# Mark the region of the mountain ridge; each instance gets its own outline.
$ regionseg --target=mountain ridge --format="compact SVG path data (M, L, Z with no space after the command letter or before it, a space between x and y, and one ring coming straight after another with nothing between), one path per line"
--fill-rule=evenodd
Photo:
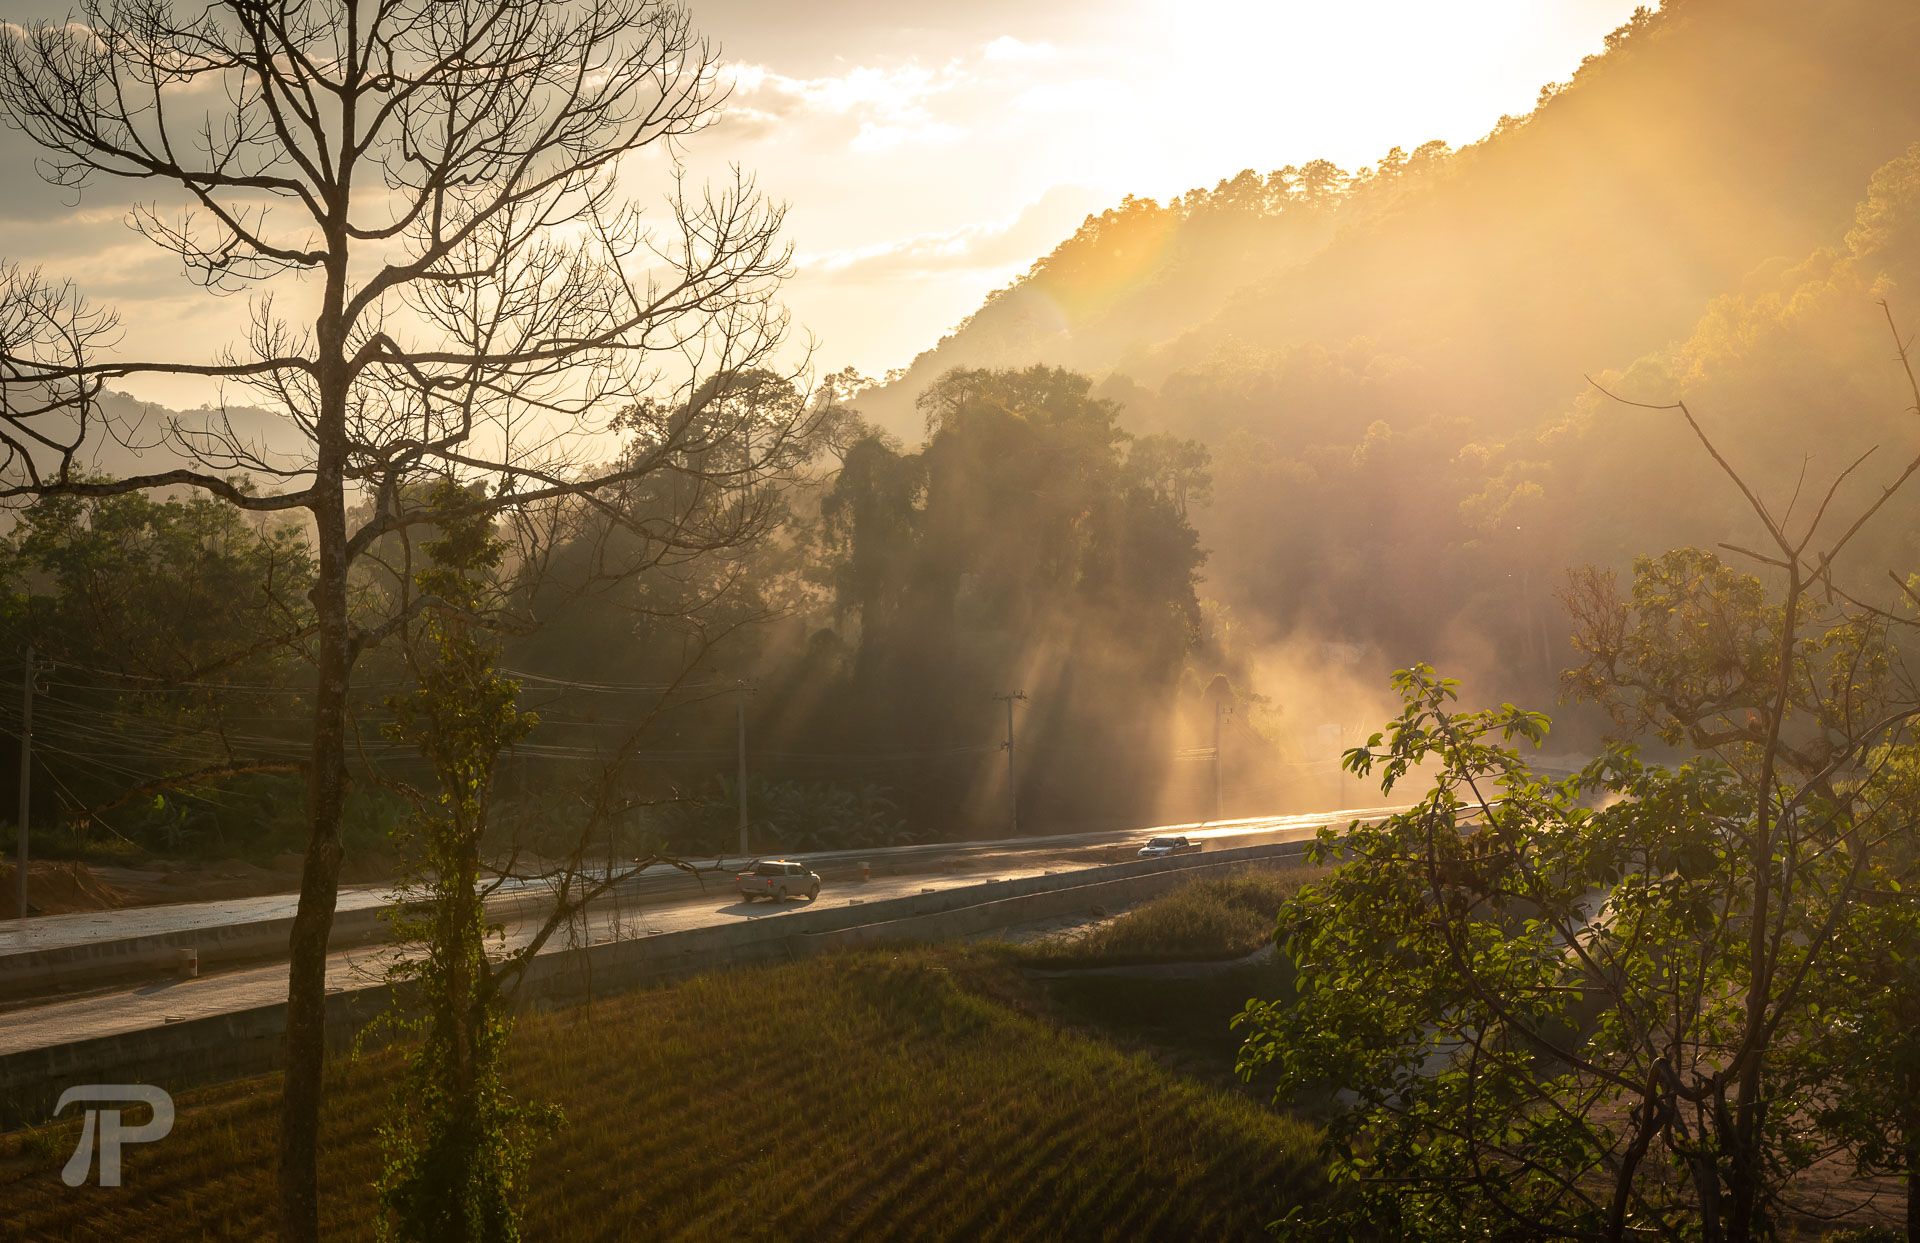
M1154 385L1223 347L1279 348L1315 340L1333 349L1358 335L1442 369L1480 416L1510 426L1573 389L1582 373L1627 361L1682 334L1716 296L1736 290L1766 263L1795 261L1841 229L1867 178L1920 134L1920 88L1904 67L1920 55L1920 14L1888 0L1841 0L1814 8L1781 0L1672 0L1658 11L1642 10L1564 83L1547 85L1532 115L1505 119L1482 140L1454 152L1432 142L1349 175L1322 161L1262 176L1249 171L1166 204L1132 198L1089 221L885 385L861 395L861 410L898 435L917 437L912 398L950 367L1055 364Z

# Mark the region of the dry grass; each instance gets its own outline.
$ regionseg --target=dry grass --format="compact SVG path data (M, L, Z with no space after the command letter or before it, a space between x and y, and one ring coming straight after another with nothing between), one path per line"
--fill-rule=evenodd
M1220 960L1247 956L1271 941L1279 907L1321 870L1304 865L1251 868L1223 877L1197 878L1081 936L1039 943L1028 947L1027 960L1031 965L1058 968Z
M1320 1188L1310 1129L1253 1103L1191 1082L1028 1012L1017 973L1000 957L942 948L845 956L715 976L522 1021L515 1038L515 1089L562 1105L569 1122L536 1153L526 1233L533 1239L784 1238L1252 1238L1287 1206ZM183 1095L175 1133L162 1143L126 1149L124 1189L67 1190L56 1172L77 1130L0 1140L0 1216L17 1238L256 1239L269 1231L276 1079L267 1077ZM372 1232L378 1153L372 1130L397 1076L391 1050L334 1065L329 1080L321 1169L327 1238L365 1237Z

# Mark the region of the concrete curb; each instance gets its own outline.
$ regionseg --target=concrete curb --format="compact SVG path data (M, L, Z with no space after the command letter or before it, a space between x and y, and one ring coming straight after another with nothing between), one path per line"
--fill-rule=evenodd
M24 997L59 987L71 987L172 970L181 949L196 950L200 966L249 962L285 953L294 920L291 915L66 945L47 949L0 953L0 998ZM392 903L335 912L328 947L336 950L391 940L388 918ZM530 890L496 897L486 904L490 918L509 919L551 905L551 896L543 891Z

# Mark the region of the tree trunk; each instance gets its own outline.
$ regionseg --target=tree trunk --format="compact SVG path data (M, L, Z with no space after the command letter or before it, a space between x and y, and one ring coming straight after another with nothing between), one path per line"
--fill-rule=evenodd
M484 938L476 939L478 892L477 846L460 817L456 815L451 828L457 853L450 868L452 880L443 884L442 901L447 904L442 927L445 943L441 948L447 967L447 991L445 1015L452 1028L449 1039L455 1098L465 1107L471 1105L472 1089L477 1077L476 1052L485 1009L477 1001L476 958L485 953Z
M346 416L351 377L344 353L342 320L346 278L344 238L336 237L317 326L315 498L311 507L316 529L317 572L312 594L317 630L317 678L308 782L308 837L299 901L289 942L289 986L283 1049L284 1078L280 1121L278 1183L281 1238L287 1243L318 1243L317 1147L326 1044L326 966L343 850L339 831L347 785L346 756L347 698L355 655L348 605L349 552L345 510ZM336 212L344 219L344 188Z
M1625 1239L1627 1215L1638 1167L1650 1147L1662 1115L1660 1097L1662 1075L1666 1069L1665 1058L1657 1058L1649 1073L1647 1082L1633 1115L1634 1128L1631 1140L1618 1169L1613 1196L1609 1207L1605 1237L1612 1243Z
M1790 572L1778 639L1778 671L1756 787L1755 818L1750 854L1753 890L1749 914L1746 1018L1739 1049L1740 1069L1737 1079L1729 1151L1727 1237L1734 1243L1746 1243L1764 1230L1762 1185L1764 1177L1762 1146L1766 1104L1763 1098L1763 1066L1767 1051L1766 1026L1773 964L1769 946L1770 901L1775 881L1772 854L1774 822L1773 790L1779 758L1781 724L1785 720L1795 669L1795 643L1804 588L1797 565Z
M335 488L329 504L316 509L319 528L319 573L313 597L319 619L318 675L309 784L309 832L299 901L289 944L289 988L284 1041L284 1082L279 1141L280 1235L290 1243L318 1243L317 1141L325 1049L325 977L342 853L339 828L346 789L345 750L345 712L352 656L347 614L344 501Z
M1701 1217L1699 1236L1703 1243L1720 1243L1725 1237L1722 1231L1720 1218L1721 1196L1720 1180L1713 1160L1694 1155L1688 1162L1695 1186Z
M1906 1182L1908 1194L1906 1224L1909 1241L1920 1241L1920 1145L1909 1150Z
M487 1125L492 1119L483 1119L476 1088L487 1068L482 1065L479 1052L488 1012L476 976L485 948L483 936L476 935L478 896L477 840L470 835L463 820L456 816L454 824L458 854L456 870L457 888L450 896L455 920L452 926L448 1014L453 1024L453 1093L459 1124L461 1155L464 1165L458 1185L447 1188L465 1238L488 1237L485 1208L477 1221L470 1216L473 1204L467 1190L484 1184L477 1166L492 1155L487 1146Z

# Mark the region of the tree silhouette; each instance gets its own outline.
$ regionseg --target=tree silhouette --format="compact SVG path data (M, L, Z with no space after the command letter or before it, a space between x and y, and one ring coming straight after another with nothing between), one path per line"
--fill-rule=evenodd
M801 416L763 427L764 408L717 400L712 378L764 365L786 326L773 296L789 262L777 236L782 217L741 173L720 190L693 190L679 177L679 143L710 123L720 102L715 54L679 8L652 0L268 0L237 0L176 10L164 0L89 0L71 20L18 30L0 43L0 107L42 150L41 175L77 194L103 179L155 191L130 222L210 292L253 291L246 340L204 359L129 360L112 353L118 321L72 286L11 263L0 270L0 497L101 496L159 488L193 488L249 511L305 511L314 538L314 701L308 846L291 946L279 1176L280 1229L289 1240L318 1237L315 1146L322 1073L326 952L339 874L348 690L360 654L441 600L419 594L386 617L358 617L349 606L349 570L376 542L430 522L408 481L449 472L483 486L486 509L512 517L601 504L603 495L650 475L675 476L680 519L641 532L658 556L683 556L753 538L764 515L753 503L715 504L781 458ZM248 430L220 408L145 429L113 417L101 399L114 382L149 375L193 376L237 387L278 417L269 431ZM87 466L102 440L165 450L179 464L117 479L91 476ZM626 198L619 175L640 158L674 182L660 223ZM350 502L364 499L367 517L350 521Z

